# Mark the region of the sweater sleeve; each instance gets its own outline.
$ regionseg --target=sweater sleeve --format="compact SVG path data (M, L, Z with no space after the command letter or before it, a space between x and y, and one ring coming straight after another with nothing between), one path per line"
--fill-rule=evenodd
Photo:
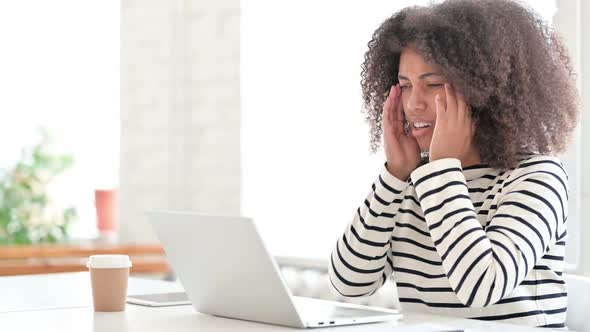
M391 256L391 248L390 244L394 223L394 217L403 199L405 190L409 182L402 181L390 174L384 165L378 178L373 184L369 193L363 204L358 208L351 223L347 225L344 234L339 238L333 251L329 268L329 278L334 288L342 295L348 297L357 297L371 295L384 284L393 271Z
M556 242L558 229L562 229L567 218L567 177L562 167L557 162L548 162L541 166L512 173L520 174L504 185L496 211L485 230L477 219L473 204L470 198L466 181L462 171L460 161L456 159L441 159L425 165L415 170L411 175L429 229L437 251L441 258L443 268L453 289L461 303L471 307L481 307L493 304L507 296L527 275L541 258Z

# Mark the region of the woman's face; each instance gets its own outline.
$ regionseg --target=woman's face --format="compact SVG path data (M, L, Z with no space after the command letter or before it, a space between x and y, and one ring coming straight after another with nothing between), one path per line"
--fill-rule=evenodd
M401 53L399 68L398 79L400 84L403 109L406 118L409 123L411 135L415 137L422 152L429 150L436 119L435 96L440 93L442 103L446 106L446 99L444 85L447 81L438 68L425 62L423 57L411 48L404 48Z

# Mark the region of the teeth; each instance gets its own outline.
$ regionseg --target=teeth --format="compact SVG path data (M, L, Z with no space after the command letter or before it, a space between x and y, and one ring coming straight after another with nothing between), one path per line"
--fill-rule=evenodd
M414 125L414 127L419 128L430 127L431 125L431 123L419 122L415 122Z

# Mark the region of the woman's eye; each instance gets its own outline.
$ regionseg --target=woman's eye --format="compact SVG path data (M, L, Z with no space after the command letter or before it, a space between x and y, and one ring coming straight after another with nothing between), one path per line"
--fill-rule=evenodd
M443 84L428 84L429 87L433 87L433 88L437 87L441 87L445 85Z
M409 86L400 86L401 91L402 90L405 90L411 87Z

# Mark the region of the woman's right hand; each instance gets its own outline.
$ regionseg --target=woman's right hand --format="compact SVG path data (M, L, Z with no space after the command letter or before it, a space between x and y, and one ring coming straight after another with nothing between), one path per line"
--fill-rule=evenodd
M390 92L383 106L383 122L384 148L387 160L387 168L390 173L397 178L403 181L407 180L412 172L420 164L420 149L416 140L411 134L406 135L404 131L404 119L401 98L401 90L399 84L391 87Z

